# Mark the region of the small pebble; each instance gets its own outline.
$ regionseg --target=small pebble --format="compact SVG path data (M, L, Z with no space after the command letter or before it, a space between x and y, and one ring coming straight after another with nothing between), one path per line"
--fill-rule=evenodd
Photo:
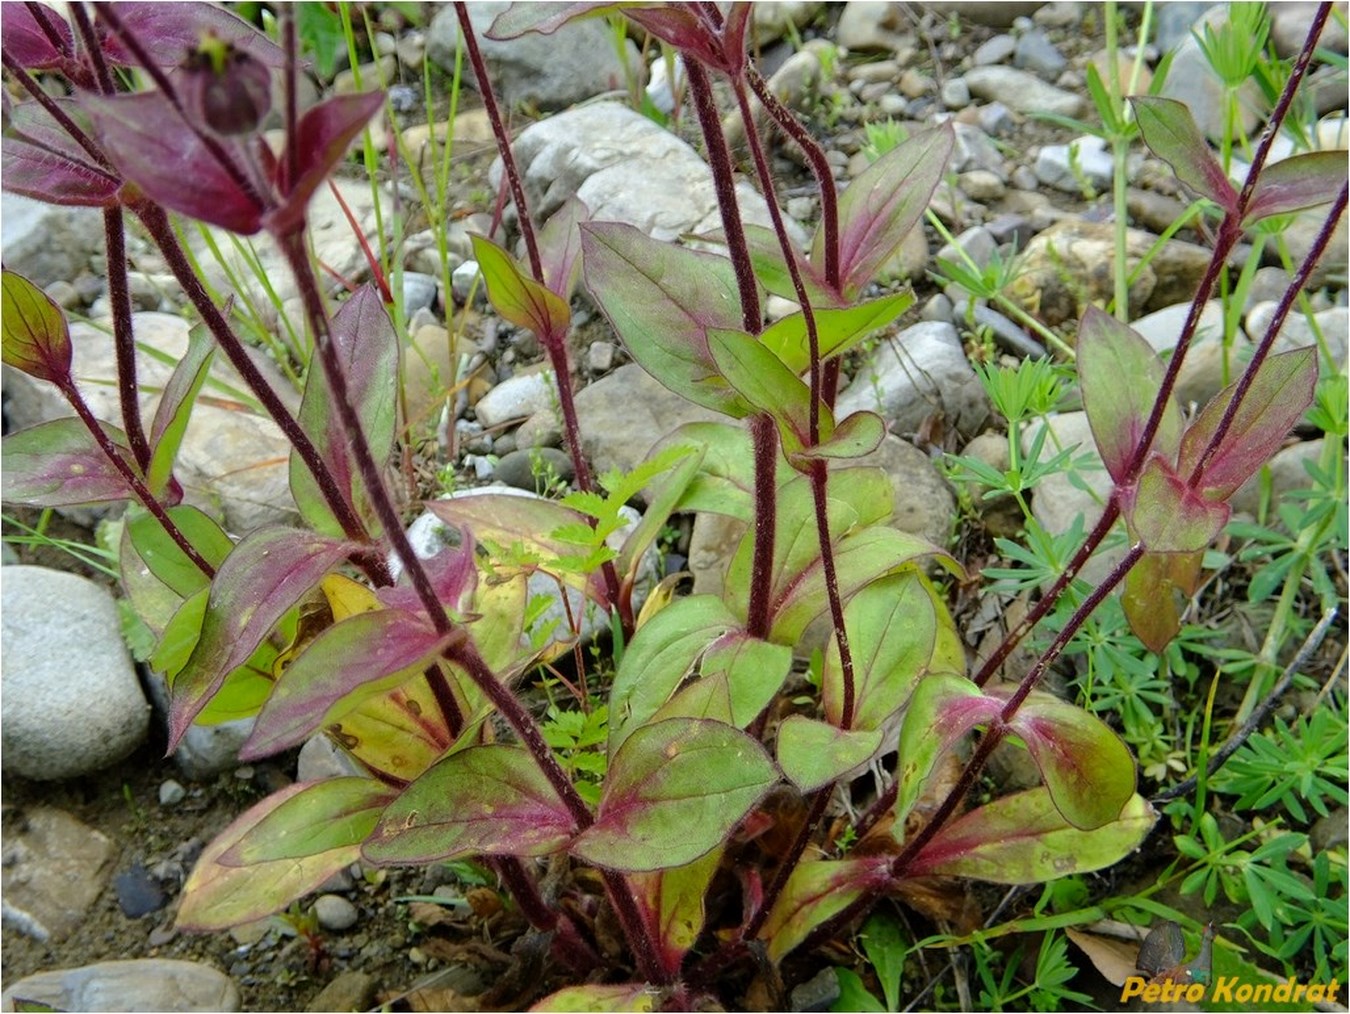
M354 905L347 899L335 894L323 894L314 901L314 914L320 926L325 930L336 931L346 930L357 922L359 913Z
M255 769L250 765L243 765L234 770L234 777L241 781L249 781L253 779L255 774Z
M786 209L790 217L800 222L806 222L814 214L816 203L814 199L809 197L795 197L789 199L786 204Z
M186 795L186 790L180 783L172 779L168 779L160 785L158 793L160 804L166 807L172 807L183 801Z
M423 100L422 92L418 89L408 85L394 84L388 90L387 94L394 111L399 114L408 114L421 107Z
M908 103L904 96L894 93L890 93L881 97L878 103L878 110L887 117L896 117L904 115L908 109Z
M473 260L468 260L455 269L452 275L452 291L455 299L461 303L466 302L474 288L474 283L481 277L478 263ZM477 286L477 301L486 301L485 285L480 282Z
M948 109L954 110L964 108L969 104L971 97L968 85L963 78L956 77L944 81L941 91L941 99L944 106Z
M979 46L975 51L972 57L973 66L986 66L1002 63L1012 56L1016 48L1016 41L1011 35L1001 34L991 38Z
M473 469L476 480L485 481L492 478L495 472L495 464L489 457L476 454L467 454L464 458L464 466Z
M1039 189L1039 181L1032 169L1024 165L1019 165L1012 172L1010 182L1015 189L1026 191L1035 191Z
M941 292L928 299L922 308L920 316L923 321L933 321L950 322L952 318L953 306L951 299Z
M589 347L587 353L587 367L593 373L605 373L612 369L617 349L613 343L605 341L595 341Z

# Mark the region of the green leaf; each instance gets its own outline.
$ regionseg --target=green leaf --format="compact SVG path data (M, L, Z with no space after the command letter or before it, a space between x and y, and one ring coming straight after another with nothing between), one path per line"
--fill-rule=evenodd
M844 308L812 307L819 338L819 355L822 360L848 352L870 335L894 321L914 303L915 298L912 292L904 291L857 303ZM797 376L810 367L809 345L804 313L797 311L773 323L759 336L759 340ZM789 293L788 298L796 299L795 293Z
M955 142L955 131L949 123L937 128L918 132L884 155L850 182L839 198L839 268L843 294L852 297L867 285L899 248L905 237L920 221L950 159ZM812 265L825 265L825 239L823 222L814 235L811 256Z
M942 875L967 877L1005 884L1034 884L1075 873L1089 872L1118 863L1139 846L1158 818L1147 801L1135 794L1113 822L1089 831L1075 828L1066 821L1043 786L999 799L962 816L939 832L921 851L907 871L910 876Z
M674 469L658 487L659 491L651 497L639 523L624 541L616 561L619 572L629 583L634 582L645 553L661 534L671 515L698 473L707 451L703 446L686 444L667 447L652 456L649 461L660 461L662 473L673 464Z
M551 994L530 1008L533 1012L651 1012L656 1009L655 1005L660 996L647 983L628 983L613 985L592 984L566 987ZM536 6L581 6L540 4ZM529 10L537 5L530 5Z
M145 482L153 495L161 497L171 478L173 466L187 428L196 399L208 376L215 345L204 324L200 323L189 329L188 348L164 388L151 429L150 441L153 451Z
M379 865L425 863L483 854L525 856L544 856L562 849L576 831L572 815L530 753L522 747L502 743L468 747L441 760L408 787L387 809L363 848L365 858Z
M772 228L745 222L744 230L753 272L760 283L769 292L795 302L798 298L778 236ZM837 308L846 307L850 304L826 286L817 266L807 261L795 248L793 254L804 289L813 308ZM725 234L719 230L712 234L698 236L700 240L725 244Z
M850 415L835 427L831 436L815 446L798 451L789 451L788 456L791 464L800 471L807 471L810 462L816 459L837 460L856 459L870 454L880 446L887 433L886 423L878 414L868 411L859 411Z
M611 688L609 707L610 721L608 750L612 757L630 734L654 715L670 698L693 669L697 661L716 640L740 625L719 598L707 594L677 599L640 628L626 648Z
M1132 631L1150 651L1160 654L1181 628L1181 605L1193 592L1198 582L1203 561L1204 553L1168 554L1146 552L1126 575L1121 601L1123 610Z
M865 894L881 893L890 885L890 857L882 855L858 859L830 860L800 863L793 871L760 932L760 939L766 940L769 959L776 963L803 941L814 928L840 912Z
M577 857L605 868L623 871L647 871L677 867L689 863L717 847L777 780L777 772L762 746L754 739L727 724L697 719L672 719L636 729L612 755L595 823L576 838L570 851Z
M1146 144L1159 157L1171 165L1179 180L1197 194L1213 201L1228 213L1236 211L1238 195L1211 151L1186 105L1176 100L1150 96L1135 96L1130 98L1136 121Z
M910 697L901 726L896 777L898 782L895 828L903 828L905 819L919 798L939 759L954 748L958 741L975 727L995 720L1002 709L1004 702L987 696L971 681L963 676L943 673L929 675L919 681Z
M58 507L127 500L133 496L129 482L108 458L83 423L75 417L66 417L36 425L6 436L0 446L0 495L5 501L36 507ZM132 460L123 432L103 424L104 431L126 462Z
M839 995L834 1004L830 1007L830 1011L849 1012L880 1012L884 1014L888 1009L867 990L862 980L855 972L843 967L835 967L834 971L839 984Z
M189 596L209 586L210 581L165 531L157 519L142 507L134 506L127 510L126 527L132 544L140 558L153 575L180 596ZM218 524L198 508L188 505L180 505L166 509L168 517L205 561L213 567L219 568L235 545Z
M665 969L673 974L679 971L684 956L696 943L705 923L705 899L713 877L717 873L725 850L719 846L702 857L684 866L647 873L629 873L626 878L641 912L651 929L658 957Z
M353 549L350 544L297 529L275 527L258 530L236 545L215 575L200 641L172 687L169 750L175 748L194 718L231 672L249 658L280 619Z
M64 315L56 302L26 277L5 269L0 275L0 361L33 377L51 382L64 389L74 387L71 376L72 350L68 327Z
M926 672L933 657L938 622L932 592L917 573L907 571L881 578L865 586L846 605L844 614L855 677L855 699L851 727L857 729L879 729L904 706L917 680ZM838 727L843 721L843 675L837 636L832 635L824 657L821 685L822 706L827 720Z
M1224 437L1205 466L1199 483L1207 498L1226 499L1271 458L1312 402L1317 380L1316 350L1310 347L1268 357L1259 367ZM1200 413L1183 438L1177 468L1178 475L1188 477L1202 457L1238 387L1236 382L1217 394Z
M651 717L653 722L678 717L711 719L744 729L770 704L787 679L792 663L792 650L788 647L753 638L743 631L733 631L724 635L710 645L701 661L699 678L681 689Z
M1137 332L1097 308L1089 306L1082 316L1076 345L1078 374L1084 408L1099 452L1110 475L1117 483L1124 480L1163 381L1164 367L1151 346ZM1151 449L1171 460L1181 443L1182 417L1175 399L1170 396Z
M1091 713L1046 693L1031 693L1009 721L1009 728L1021 737L1041 773L1050 797L1065 819L1076 828L1089 831L1117 820L1135 792L1135 764L1122 738Z
M899 990L907 946L895 918L883 912L874 912L867 920L860 935L865 953L876 971L887 1001L886 1009L892 1011L899 1010Z
M839 780L847 773L867 762L882 746L882 730L843 730L833 725L800 715L791 715L780 724L777 737L777 758L780 767L788 779L804 793L810 792Z
M368 698L387 692L421 672L435 659L455 635L439 635L424 613L413 613L399 609L384 609L355 615L324 630L288 666L259 715L250 737L239 752L242 760L256 760L299 744L319 729L338 721Z
M255 828L269 815L313 783L297 783L271 795L238 817L205 849L185 884L175 926L182 931L207 932L223 930L265 917L316 888L334 874L360 858L360 837L356 837L310 856L277 859L241 867L224 865L220 860L224 854L237 846L249 848Z
M809 445L810 394L807 385L783 364L770 350L745 332L735 329L710 329L707 334L708 345L719 373L719 380L729 385L744 401L744 411L728 413L740 417L759 411L769 414L777 423L784 448L790 453ZM823 402L820 406L819 426L821 438L827 438L833 429L833 416Z
M629 225L591 222L582 226L583 274L589 290L634 360L669 389L704 407L734 415L745 415L740 395L717 382L719 371L708 348L709 329L732 330L744 327L734 269L729 259L657 241Z
M1265 166L1257 181L1243 221L1244 228L1268 217L1302 210L1330 202L1346 179L1346 150L1302 153Z
M500 315L507 321L532 332L545 341L557 340L565 335L570 325L570 307L564 299L524 273L508 253L489 239L475 235L471 237L476 260L487 284L489 300Z
M589 219L590 212L584 203L574 196L568 198L558 210L553 213L538 234L538 243L544 285L551 294L556 294L565 307L570 300L581 270L581 246L580 225ZM566 320L570 324L570 309Z
M220 856L219 861L223 866L246 867L275 860L304 858L361 841L372 832L383 809L395 796L394 790L371 778L354 776L304 783L302 791L290 796L258 822L244 839L236 842Z
M382 468L392 450L397 418L397 386L389 380L399 375L399 342L388 315L373 285L365 285L349 298L333 318L330 337L339 355L351 402L355 407L373 457ZM362 482L322 370L316 361L308 374L298 418L301 427L312 440L319 455L332 474L341 493L374 534L379 531L378 521L366 502ZM291 452L289 471L291 489L303 519L320 533L340 538L343 533L307 467L296 451Z

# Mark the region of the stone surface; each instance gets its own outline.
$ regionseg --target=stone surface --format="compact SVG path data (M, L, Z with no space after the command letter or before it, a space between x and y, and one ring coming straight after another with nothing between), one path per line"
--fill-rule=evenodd
M535 373L517 375L493 387L476 405L478 420L484 427L493 427L512 420L526 418L546 409L557 399L554 372L546 370Z
M1067 66L1067 60L1042 32L1034 30L1023 34L1017 39L1013 59L1015 68L1027 70L1048 82L1053 82Z
M497 480L516 488L545 494L546 481L552 477L567 483L575 474L571 456L558 448L540 447L512 451L502 456L495 466L493 474Z
M346 290L334 277L360 282L370 278L369 263L341 206L326 184L317 189L308 206L307 219L317 261L332 269L334 276L320 271L319 282L328 293ZM272 300L225 230L211 229L212 235L223 259L223 265L211 254L195 228L186 232L206 278L219 291L235 291L226 272L226 266L241 284L240 299L247 299L265 315L272 314ZM298 291L292 274L282 254L268 234L262 233L249 238L249 245L256 252L260 268L281 303L298 297ZM373 249L379 249L374 200L371 187L365 180L348 179L338 175L332 179L361 231ZM387 194L381 190L381 201L386 224L392 211Z
M1332 234L1323 254L1309 276L1308 287L1314 289L1330 285L1345 286L1350 265L1350 224L1344 214ZM1283 235L1294 265L1303 264L1309 257L1317 236L1327 221L1326 208L1300 213L1285 230Z
M971 57L973 66L986 66L998 64L1006 61L1012 56L1016 49L1016 40L1012 35L1000 34L992 37L977 47Z
M1084 458L1083 466L1049 475L1040 480L1031 493L1031 507L1033 516L1051 536L1063 535L1079 517L1085 535L1099 519L1113 484L1097 453L1085 412L1070 412L1050 416L1047 420L1051 433L1043 448L1043 458L1049 458L1064 448L1077 447L1071 457L1076 462ZM1122 545L1108 550L1099 550L1082 569L1081 576L1090 583L1098 584L1124 555L1126 547ZM1041 422L1037 422L1023 431L1022 444L1024 453L1028 453Z
M1228 353L1229 369L1225 374L1222 336L1223 326L1223 307L1217 300L1206 303L1177 380L1176 395L1183 408L1191 404L1203 405L1229 381L1235 379L1249 342L1240 328L1234 339L1234 346ZM1190 309L1190 303L1179 303L1153 312L1131 322L1131 326L1157 351L1166 353L1174 349Z
M191 780L203 781L237 766L240 749L251 734L254 726L254 718L248 717L211 725L192 724L173 753L174 761L182 775ZM158 721L168 728L169 701L167 688L163 675L152 671L146 680Z
M415 425L433 424L449 398L449 390L457 376L462 381L470 367L471 358L478 348L472 340L461 334L454 334L439 324L428 324L413 330L411 347L406 349L402 358L403 379L410 421Z
M240 1009L240 992L227 975L211 967L190 961L152 958L148 959L103 962L76 968L37 973L9 986L3 993L3 1010L14 1010L17 999L40 1003L57 1010L124 1012L140 1011L213 1012L234 1012Z
M359 917L359 913L351 901L339 895L324 894L316 898L313 905L315 916L321 927L329 931L340 931L348 929L355 925Z
M962 431L972 431L983 423L987 410L984 395L974 371L967 360L955 327L943 322L924 322L910 327L877 345L847 389L838 396L837 414L840 418L856 410L878 411L891 425L892 429L902 435L915 432L926 417L935 410L943 412L949 424Z
M940 98L945 108L953 110L962 109L968 105L971 97L969 88L964 79L957 77L944 81L940 90Z
M1225 129L1225 88L1222 81L1211 67L1195 37L1188 34L1175 49L1173 59L1159 94L1185 102L1202 133L1216 142L1222 137ZM1265 109L1259 88L1254 80L1248 79L1238 91L1239 129L1246 135L1252 134L1264 119ZM1227 18L1227 6L1219 5L1210 9L1204 16L1201 23L1194 26L1196 31L1203 32L1204 22L1217 27Z
M486 67L499 100L507 107L530 106L546 111L560 110L598 94L625 87L625 61L640 74L642 65L633 41L625 41L622 60L603 21L587 20L572 22L547 35L532 32L507 40L495 40L486 34L497 16L510 6L501 0L482 0L470 7L470 17ZM453 72L460 27L454 9L442 8L431 21L427 33L427 56L448 72ZM472 80L473 72L465 60L465 74Z
M936 253L936 258L964 266L966 261L961 255L962 251L981 268L989 264L997 252L997 244L988 229L982 226L975 226L954 237L955 243L945 245Z
M1111 152L1103 139L1088 134L1065 145L1047 145L1041 148L1033 168L1042 183L1068 193L1079 194L1084 190L1084 183L1100 192L1110 188L1114 174L1114 165Z
M1021 306L1052 327L1078 318L1089 300L1103 306L1113 296L1114 226L1071 218L1056 223L1035 236L1025 249L1022 272L1008 289L1009 296ZM1132 312L1156 309L1189 299L1196 290L1210 257L1203 247L1175 240L1167 242L1141 270L1135 270L1154 242L1152 234L1131 228L1127 233L1127 265L1135 279L1128 292Z
M1270 490L1270 506L1273 510L1289 492L1313 488L1313 480L1305 467L1305 463L1316 464L1321 458L1324 447L1324 439L1295 443L1278 451L1261 471L1269 470ZM1263 485L1262 473L1258 472L1233 494L1229 504L1235 512L1242 512L1255 517L1260 509Z
M1334 362L1329 364L1319 354L1323 376L1334 367L1341 367L1346 362L1347 340L1350 335L1350 310L1342 305L1315 312L1313 318L1325 341ZM1317 336L1307 317L1296 309L1288 315L1279 332L1273 351L1278 353L1310 345L1317 346ZM1278 304L1272 301L1256 304L1245 316L1245 331L1256 340L1263 337L1273 320Z
M145 740L151 713L120 635L116 604L105 589L80 576L43 567L17 566L7 569L2 588L0 682L3 686L2 713L3 764L5 773L40 780L60 780L98 771L122 759Z
M80 925L109 880L117 850L112 840L64 811L48 807L37 807L24 811L7 812L4 819L3 862L0 867L3 889L3 922L40 941L58 943L67 937Z
M769 90L788 108L801 110L814 98L821 78L823 53L831 47L825 40L812 40L790 56L770 77L768 83ZM740 110L734 110L723 119L723 131L728 144L736 147L745 143L745 130ZM751 119L761 133L770 128L771 122L767 112L757 97L751 96ZM756 5L756 9L775 5Z
M777 3L755 4L752 8L751 33L753 39L762 45L780 39L790 28L801 28L808 24L826 5L818 0L784 0Z
M1307 0L1288 0L1270 5L1271 29L1270 36L1279 55L1287 60L1297 56L1310 29L1318 4ZM1320 47L1343 55L1347 53L1346 6L1343 2L1335 5L1337 9L1327 21L1318 43Z
M378 980L372 975L363 971L349 970L337 974L311 1001L307 1010L313 1012L355 1012L368 1010L374 1004L378 988Z
M665 435L686 422L701 421L727 421L725 416L693 404L662 385L637 364L629 363L579 391L575 398L583 452L597 475L616 467L621 471L631 471ZM558 424L551 409L523 425L518 432L521 447L528 446L541 432L556 428Z
M205 509L233 532L243 533L266 524L291 523L296 512L289 488L288 461L290 447L272 419L200 399L193 409L175 469L188 502ZM122 427L113 342L108 333L80 321L70 324L76 381L95 417ZM5 381L9 422L17 429L71 414L69 405L53 386L5 368ZM153 312L133 314L133 331L138 344L149 346L176 363L187 350L189 323L179 316ZM138 348L137 359L141 415L148 433L161 392L171 375L173 367ZM253 361L292 410L298 405L298 395L260 353ZM239 375L219 352L210 367L212 376L236 389L247 389Z
M903 33L907 26L897 4L878 0L851 0L843 6L835 32L835 41L841 46L854 51L898 50L909 42L909 37Z
M437 296L438 282L436 278L429 275L406 270L403 275L403 286L405 306L405 313L409 315L424 307L429 308L434 307Z
M999 29L1011 28L1018 18L1028 17L1042 6L1041 0L936 0L925 5L930 10L943 17L956 13L963 22Z
M532 215L541 223L554 213L568 197L575 196L586 205L593 220L629 223L658 239L673 239L685 233L700 233L722 228L710 171L696 151L684 141L626 105L604 100L569 110L526 128L512 146L521 169ZM771 227L765 200L743 179L736 186L744 221ZM501 160L493 163L489 176L494 187L501 183ZM801 243L806 239L800 228L788 220L788 231Z
M24 275L41 288L58 281L73 282L81 273L90 270L91 257L103 251L104 235L102 213L95 208L50 205L6 190L0 198L0 244L6 268Z
M1018 113L1047 112L1073 117L1083 116L1086 107L1082 97L1049 84L1029 72L1001 65L972 67L964 77L973 95L987 101L1000 101Z

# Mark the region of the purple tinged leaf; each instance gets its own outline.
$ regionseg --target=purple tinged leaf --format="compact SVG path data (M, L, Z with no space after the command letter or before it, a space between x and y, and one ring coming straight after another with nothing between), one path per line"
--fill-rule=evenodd
M798 296L776 233L770 228L746 222L744 228L751 264L757 280L768 292L795 302ZM826 285L816 266L806 260L800 252L794 249L793 255L804 289L811 304L819 314L823 308L848 309L853 301L843 299ZM700 241L726 245L725 234L721 229L698 235Z
M145 481L152 494L159 496L172 480L172 468L186 431L197 396L207 377L216 346L203 324L199 323L189 330L188 348L164 388L151 429L150 440L153 452Z
M1176 100L1153 96L1135 96L1130 99L1144 141L1155 154L1171 165L1179 180L1197 194L1210 199L1229 213L1236 210L1238 194L1215 158L1186 105Z
M293 528L273 527L253 532L237 545L218 570L211 589L207 614L198 645L172 685L169 750L174 750L198 713L232 670L244 663L271 631L283 614L298 602L355 547L349 543Z
M490 39L502 41L516 38L530 32L547 35L555 32L565 24L573 20L619 10L623 4L612 2L597 2L585 0L578 2L554 2L547 0L539 2L515 2L496 17L492 25L484 34Z
M903 718L899 739L899 766L896 775L899 784L894 825L901 828L941 757L952 750L959 741L974 728L996 721L1005 702L986 695L971 681L963 676L943 673L929 675L919 681L911 696Z
M729 725L712 721L678 718L643 726L632 733L611 758L595 823L574 839L571 853L598 866L619 871L651 871L686 865L717 847L778 780L777 771L758 741Z
M344 303L333 318L331 337L346 379L350 397L375 460L383 467L392 451L397 423L396 387L389 379L398 375L400 341L374 286L366 283ZM309 371L298 420L349 503L373 530L378 530L378 520L365 497L363 485L322 368ZM314 529L337 538L343 533L302 458L292 450L289 467L290 487L302 516Z
M177 66L189 52L199 47L204 36L211 35L275 69L285 67L284 51L263 33L227 10L212 3L202 2L161 3L124 0L118 4L117 12L124 27L141 42L152 58L165 67ZM110 36L103 41L105 56L112 62L127 66L137 66L137 61L116 37Z
M1181 628L1181 606L1194 592L1198 584L1203 558L1203 551L1186 554L1145 553L1126 576L1121 599L1123 610L1132 630L1150 651L1160 654Z
M3 34L5 52L23 69L33 71L61 69L75 54L73 34L67 22L52 8L41 4L9 3L0 8L0 30Z
M1121 509L1128 523L1132 537L1138 539L1149 552L1186 553L1203 550L1221 532L1229 517L1230 509L1225 502L1210 500L1187 484L1163 459L1155 455L1147 461L1136 485L1121 490Z
M114 96L84 95L82 100L94 119L99 140L117 168L151 200L177 212L241 234L255 234L262 226L263 207L260 200L241 189L162 94L153 91Z
M8 502L37 507L58 507L127 500L134 495L122 473L111 463L83 423L75 417L66 417L25 429L6 436L0 446L0 498ZM121 431L105 424L104 431L122 453L124 461L131 461L131 455Z
M187 556L154 516L139 505L129 509L125 517L125 530L138 563L179 596L186 598L209 587L209 580ZM202 558L217 568L228 556L234 544L221 527L200 509L186 504L168 508L166 513Z
M493 543L508 548L518 543L525 552L550 557L562 556L575 552L575 545L553 537L549 534L565 526L586 524L586 516L554 501L532 497L499 493L475 493L425 503L426 508L445 524L470 530L479 543Z
M467 528L459 528L459 546L448 546L431 558L422 562L438 601L448 609L457 613L465 612L477 584L477 569L475 559L475 545L472 535ZM399 609L415 612L424 608L421 598L409 582L394 587L378 589L375 593L386 609Z
M63 313L55 301L32 282L16 272L4 270L0 277L0 360L32 377L50 382L63 389L73 386L71 375L72 350L68 326Z
M446 757L421 776L390 805L363 848L364 858L378 865L424 863L474 855L544 856L560 851L575 833L575 824L567 808L528 751L515 745L494 744L470 747Z
M1199 484L1208 498L1226 499L1269 460L1312 402L1318 375L1315 349L1310 347L1269 357L1261 365L1219 446L1208 460ZM1236 382L1218 393L1205 407L1188 430L1182 442L1177 473L1188 478L1200 461L1237 389Z
M627 19L645 29L648 33L680 50L686 59L692 58L721 69L725 69L721 44L701 20L688 9L677 8L671 5L623 8L623 12Z
M1091 713L1045 693L1032 693L1009 722L1009 728L1023 739L1044 780L1045 786L1053 802L1066 821L1080 830L1092 830L1117 820L1135 792L1135 765L1128 748L1117 734Z
M439 635L425 615L391 608L355 615L324 630L287 667L258 717L253 732L240 751L241 759L256 760L300 744L320 728L336 723L366 699L387 692L422 672L451 640L452 635Z
M943 828L920 852L905 873L909 876L947 875L967 877L1004 884L1031 884L1108 867L1129 855L1144 840L1158 818L1148 802L1138 795L1132 796L1114 821L1092 830L1077 829L1066 821L1043 786L1002 798L970 812Z
M791 669L792 651L788 646L774 644L751 637L746 632L738 630L721 637L709 647L702 660L698 679L688 683L651 717L652 722L673 718L708 718L742 729L747 728L770 704L785 682Z
M1084 407L1099 452L1110 475L1118 483L1124 481L1163 380L1164 367L1151 346L1136 331L1097 308L1089 306L1079 325L1076 348L1078 374ZM1174 397L1169 397L1151 449L1170 460L1174 459L1181 442L1182 417Z
M306 210L313 193L328 177L343 158L352 142L382 109L385 95L378 91L359 94L334 96L312 107L301 116L296 128L294 161L300 175L293 181L285 178L285 169L291 158L290 153L278 165L278 190L284 199L283 205L268 214L267 229L278 235L285 235L303 227Z
M791 715L778 728L776 748L779 765L787 778L802 792L810 792L837 781L872 758L882 747L882 730L843 730L831 724L799 715Z
M220 860L225 853L237 847L250 848L256 827L272 813L314 784L296 783L264 799L236 819L205 849L185 884L175 926L182 931L205 932L224 930L268 916L321 885L334 873L360 858L360 839L355 839L310 856L272 860L241 867L224 865Z
M563 298L526 275L508 253L490 240L476 235L471 237L476 259L487 284L489 300L500 316L509 322L532 332L548 345L561 342L570 325L571 314L569 305Z
M894 255L909 232L919 223L951 157L955 141L954 129L948 124L918 133L884 155L851 182L839 197L840 247L840 272L842 295L853 296L870 283L878 270ZM825 263L823 224L816 231L810 259L814 265Z
M565 302L570 301L580 275L581 265L581 240L580 225L590 220L590 211L582 201L572 196L551 216L539 232L538 242L544 285Z
M887 432L887 424L878 414L868 411L860 411L852 414L834 428L833 433L818 445L788 454L789 459L794 468L804 472L809 469L809 462L816 459L839 460L849 460L863 457L875 451L882 444ZM822 422L826 416L822 412Z
M1255 186L1243 224L1247 226L1268 217L1307 209L1332 201L1339 187L1345 183L1347 155L1345 150L1305 153L1265 166Z
M383 809L397 795L389 787L368 777L352 776L304 783L301 791L289 796L255 825L252 833L226 850L218 859L222 866L245 867L275 860L304 858L361 841L373 830Z
M708 347L707 333L710 329L737 330L743 325L734 269L729 259L657 241L629 225L591 222L582 226L583 274L592 296L612 325L633 358L656 379L676 393L714 411L735 413L741 405L740 397L724 386L706 383L720 375Z
M759 938L767 941L767 953L770 960L776 963L805 940L814 928L840 912L865 894L881 894L891 885L890 856L881 856L800 863L794 870L760 931Z
M626 877L640 912L651 929L654 946L663 968L672 974L678 973L685 955L696 943L705 923L705 899L713 877L717 872L726 847L718 847L687 866L650 873L632 873ZM622 1010L639 1009L625 1005Z
M122 181L101 165L36 101L26 101L6 108L6 132L0 155L3 160L3 186L5 190L21 194L46 203L80 206L112 207L118 204ZM76 99L63 97L53 100L79 127L89 133L92 125Z

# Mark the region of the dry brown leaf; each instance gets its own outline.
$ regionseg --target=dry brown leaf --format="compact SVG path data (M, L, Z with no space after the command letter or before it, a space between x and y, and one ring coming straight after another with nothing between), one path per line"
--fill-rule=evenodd
M1065 930L1067 936L1089 959L1098 972L1109 982L1116 986L1123 986L1128 977L1139 974L1136 967L1139 949L1138 943L1081 931L1070 927Z

